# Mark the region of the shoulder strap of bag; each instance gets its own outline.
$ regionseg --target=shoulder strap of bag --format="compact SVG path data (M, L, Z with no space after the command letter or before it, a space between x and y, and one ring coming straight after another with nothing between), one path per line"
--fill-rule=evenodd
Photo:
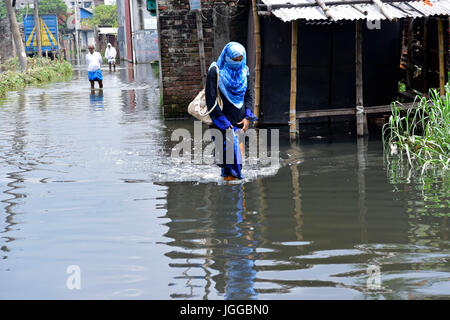
M217 65L215 65L215 67L217 72L217 76L216 93L216 98L214 106L209 111L201 115L204 116L209 115L216 107L219 103L218 104L218 100L217 96L220 95L219 90L219 78L220 74L219 73L219 69Z

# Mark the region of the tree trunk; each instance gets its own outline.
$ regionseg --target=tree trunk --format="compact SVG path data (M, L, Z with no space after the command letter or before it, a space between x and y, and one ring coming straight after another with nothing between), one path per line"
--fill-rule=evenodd
M12 36L13 36L17 55L19 60L20 65L20 69L23 71L26 70L27 65L27 61L23 42L20 33L15 13L10 1L11 0L4 0L5 5L9 19Z
M38 7L38 0L34 0L34 13L35 27L35 31L37 43L37 49L38 57L41 58L42 56L41 36L40 21Z

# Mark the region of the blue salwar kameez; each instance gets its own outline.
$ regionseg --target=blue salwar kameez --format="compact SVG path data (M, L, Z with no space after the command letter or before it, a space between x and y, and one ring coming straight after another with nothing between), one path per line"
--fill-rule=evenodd
M240 122L245 118L251 121L257 120L251 109L253 104L253 95L249 72L246 63L245 50L242 45L231 41L223 50L217 62L212 64L208 72L205 91L206 99L206 103L209 111L214 105L216 100L217 90L217 82L219 79L219 93L223 102L223 110L217 107L209 114L213 123L212 128L219 129L222 134L223 142L223 162L217 164L222 168L220 176L242 179L242 157L241 150L242 146L238 140L238 132L243 126ZM229 153L231 147L234 151L234 159L233 163L227 163L226 159L227 149ZM231 59L242 55L243 58L241 62L232 61ZM232 138L225 133L232 126ZM221 74L218 74L215 65L219 68ZM222 146L216 146L217 149Z

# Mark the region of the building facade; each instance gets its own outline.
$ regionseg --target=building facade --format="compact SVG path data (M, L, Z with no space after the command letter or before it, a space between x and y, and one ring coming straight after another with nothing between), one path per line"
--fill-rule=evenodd
M157 24L157 18L151 15L147 9L147 4L145 0L125 0L117 2L118 24L118 48L122 59L135 63L149 63L159 59Z
M190 0L160 0L158 4L159 37L161 58L160 64L162 79L162 90L164 113L165 118L183 118L188 116L186 111L188 105L202 88L202 81L196 13L190 10ZM201 21L203 33L205 58L205 66L207 70L211 62L217 59L225 44L230 41L236 41L246 46L247 38L248 14L248 1L225 1L221 2L201 1Z

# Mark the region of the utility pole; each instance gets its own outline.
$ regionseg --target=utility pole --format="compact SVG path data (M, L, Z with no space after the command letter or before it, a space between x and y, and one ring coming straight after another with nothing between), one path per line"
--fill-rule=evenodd
M76 51L77 61L77 65L80 65L80 53L79 39L78 26L78 0L76 0L75 3L75 37Z
M14 41L17 55L19 60L20 68L23 72L27 67L27 60L25 52L24 45L22 40L17 22L16 16L10 0L4 0L5 5L9 19L11 31Z
M41 58L42 58L41 36L40 21L38 7L38 0L34 0L34 13L35 27L35 31L37 42L37 49L38 57Z

